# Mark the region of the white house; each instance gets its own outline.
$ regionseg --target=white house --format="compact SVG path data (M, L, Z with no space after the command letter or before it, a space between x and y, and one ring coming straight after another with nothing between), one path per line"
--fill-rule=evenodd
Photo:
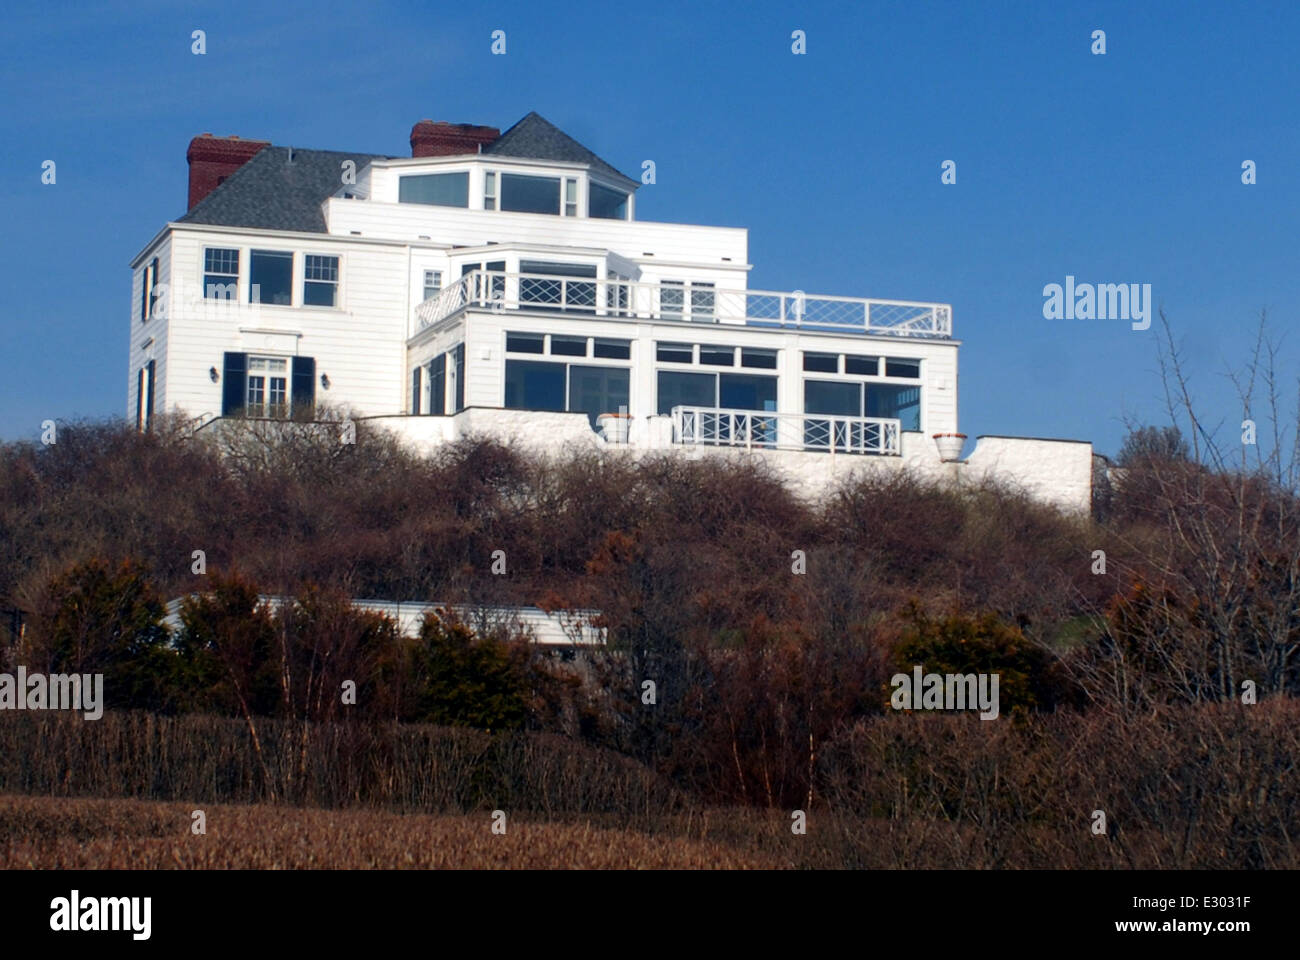
M190 142L190 210L162 228L135 259L127 408L143 430L156 411L186 412L198 428L220 418L308 416L319 402L383 423L422 450L467 434L490 435L549 451L580 445L622 456L663 448L765 458L793 483L813 493L856 471L909 469L954 480L993 478L1018 484L1071 511L1089 508L1092 448L1081 442L982 437L964 461L958 431L958 347L949 305L750 289L746 229L638 221L635 181L532 112L502 134L490 127L420 121L411 132L411 158L303 149L204 134Z

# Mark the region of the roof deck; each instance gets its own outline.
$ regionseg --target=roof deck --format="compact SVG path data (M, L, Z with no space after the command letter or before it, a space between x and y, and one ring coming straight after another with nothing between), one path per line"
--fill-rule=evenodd
M691 287L688 291L678 284L476 270L468 273L416 308L412 336L452 319L470 309L507 310L634 320L657 320L731 324L815 332L949 339L953 336L950 304L813 295L800 291L784 292Z

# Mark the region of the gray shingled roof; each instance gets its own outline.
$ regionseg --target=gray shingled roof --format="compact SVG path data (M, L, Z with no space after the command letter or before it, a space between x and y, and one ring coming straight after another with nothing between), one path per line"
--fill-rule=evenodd
M534 159L586 163L601 172L635 183L633 179L622 173L535 112L530 112L491 144L483 148L482 153Z
M342 162L352 159L358 173L372 160L393 158L383 155L270 146L261 150L181 218L180 222L303 232L327 232L322 213L323 202L341 187ZM536 113L532 111L482 151L503 156L585 163L597 171L638 184Z
M388 159L382 155L351 153L271 146L264 148L181 218L181 222L304 232L326 232L321 205L342 186L342 163L350 159L355 161L357 173L373 159Z

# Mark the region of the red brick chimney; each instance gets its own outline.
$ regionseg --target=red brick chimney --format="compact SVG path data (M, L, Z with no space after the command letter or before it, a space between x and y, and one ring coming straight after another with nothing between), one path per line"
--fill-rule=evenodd
M424 118L411 128L410 141L413 157L447 156L476 153L500 137L499 128L469 124L452 124L444 121L436 122Z
M225 138L217 138L208 132L192 139L186 154L189 167L188 209L192 209L230 175L262 149L270 145L270 141L254 140L244 140L235 135Z

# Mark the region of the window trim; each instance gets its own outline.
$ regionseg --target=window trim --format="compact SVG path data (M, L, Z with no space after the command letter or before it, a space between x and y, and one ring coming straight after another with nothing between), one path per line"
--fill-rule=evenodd
M242 270L245 260L245 247L223 247L202 245L199 252L199 274L203 279L202 299L207 300L211 299L217 302L231 301L238 303L241 299L240 291ZM208 271L207 255L209 251L233 252L235 254L234 263L235 272L233 274L217 273ZM224 277L229 279L224 286L234 285L234 297L210 297L208 277Z
M285 355L268 352L254 353L250 352L246 354L244 369L243 408L245 416L255 419L285 420L291 418L293 408L292 357ZM284 379L284 398L281 412L271 413L270 388L272 378ZM256 414L249 413L253 408L250 397L251 381L255 376L264 379L262 393L263 399ZM272 361L283 362L284 366L283 372L270 370L258 371L253 369L254 361Z
M302 254L302 283L300 299L300 305L311 309L342 310L343 256L339 253L320 253L304 250ZM314 304L306 303L307 283L327 283L331 281L311 280L307 278L307 260L312 257L316 257L334 260L335 279L332 283L334 290L334 296L332 305Z
M248 247L248 265L247 304L262 307L288 307L301 306L301 298L295 303L295 288L298 284L298 273L301 268L301 258L298 250L273 249L262 247ZM260 299L261 292L259 284L259 299L255 301L253 297L253 288L254 258L258 253L279 256L287 254L290 259L290 272L288 289L289 303L280 304Z

